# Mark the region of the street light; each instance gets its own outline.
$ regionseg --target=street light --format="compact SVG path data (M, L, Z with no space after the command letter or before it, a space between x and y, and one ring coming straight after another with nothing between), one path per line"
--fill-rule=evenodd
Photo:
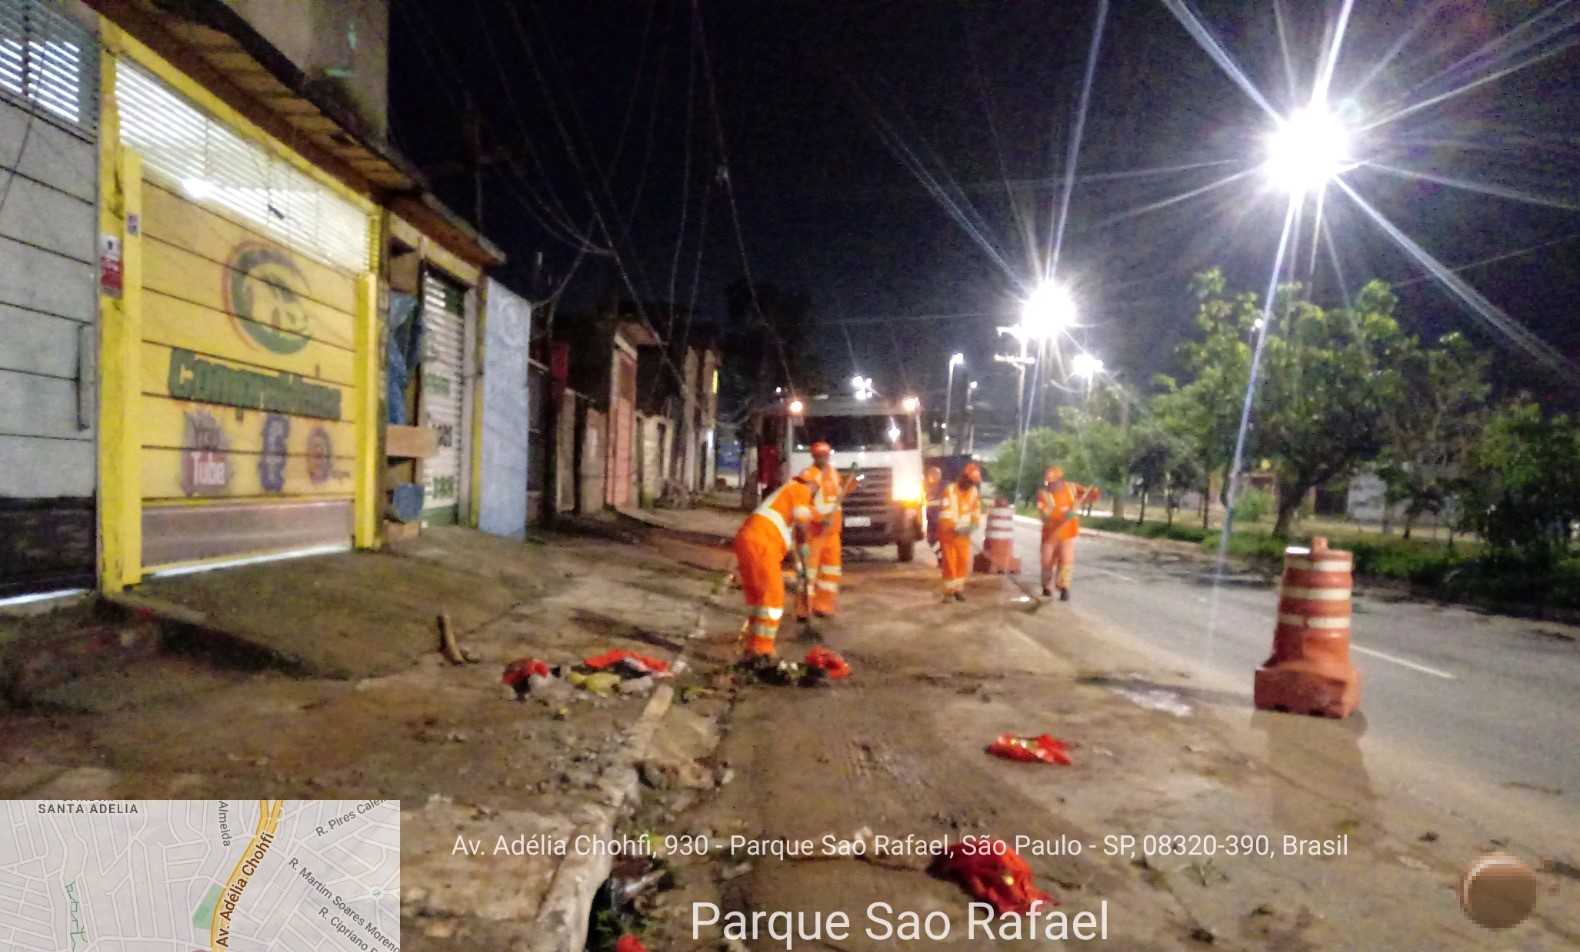
M1271 182L1297 199L1318 191L1350 165L1350 135L1343 122L1323 104L1315 102L1307 108L1296 111L1281 121L1267 140L1267 154L1264 169Z
M950 428L952 404L952 384L955 367L964 364L965 359L963 353L956 353L951 356L948 366L948 381L946 391L946 406L943 429L946 442L947 442Z
M1019 342L1019 355L994 355L997 361L1014 364L1017 370L1016 431L1021 432L1025 425L1025 369L1036 361L1029 353L1031 343L1037 343L1039 353L1044 344L1076 323L1076 303L1066 287L1047 280L1037 286L1023 303L1018 327L999 327L1000 334L1009 334Z
M1034 289L1022 306L1019 336L1028 341L1045 341L1054 337L1060 331L1075 324L1076 310L1074 299L1066 288L1052 282L1044 282Z
M1104 365L1102 360L1089 353L1083 352L1074 355L1072 362L1072 372L1077 376L1085 378L1089 381L1103 372Z
M872 378L858 375L852 378L852 386L855 392L855 398L858 400L866 400L872 397L875 393Z

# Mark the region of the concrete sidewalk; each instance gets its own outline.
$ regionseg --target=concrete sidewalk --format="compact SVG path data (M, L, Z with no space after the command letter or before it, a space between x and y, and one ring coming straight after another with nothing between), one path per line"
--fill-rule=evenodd
M10 623L28 656L86 626L94 644L112 650L130 635L145 648L105 668L73 668L74 677L40 678L0 721L0 798L374 798L402 800L403 924L407 949L580 949L594 892L608 875L609 856L513 856L507 876L490 863L452 854L457 835L493 844L501 834L606 840L638 797L638 771L680 688L687 692L686 719L707 722L726 701L697 695L710 666L689 650L701 629L731 630L739 619L710 607L723 586L727 554L692 546L681 560L656 548L562 536L534 546L455 528L429 531L394 550L282 561L158 580L133 592L130 621L82 611ZM499 678L507 662L524 656L566 665L613 647L683 664L676 678L644 692L597 697L559 682L553 695L519 702ZM437 615L448 613L460 643L479 663L453 666L439 657Z

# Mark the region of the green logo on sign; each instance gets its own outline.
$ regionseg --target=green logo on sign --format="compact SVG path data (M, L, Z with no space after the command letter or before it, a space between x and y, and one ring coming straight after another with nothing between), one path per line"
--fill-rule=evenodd
M307 293L307 279L286 254L280 250L266 245L244 244L236 248L230 259L226 287L228 304L237 330L250 343L278 354L295 354L307 346L310 318L304 304Z

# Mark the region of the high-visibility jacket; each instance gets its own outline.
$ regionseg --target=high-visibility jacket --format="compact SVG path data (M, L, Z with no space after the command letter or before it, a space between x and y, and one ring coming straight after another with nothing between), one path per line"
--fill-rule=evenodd
M1079 533L1079 522L1075 513L1079 504L1093 494L1095 490L1065 481L1054 490L1046 487L1038 493L1037 506L1042 515L1044 536L1055 540L1074 539Z
M945 489L940 515L940 523L949 525L954 532L965 532L981 523L982 515L979 489L975 485L964 489L957 483L952 483Z
M798 480L791 480L773 491L757 508L742 527L741 532L760 531L763 523L769 524L784 544L784 551L789 551L794 544L792 526L798 523L807 523L815 517L811 487Z
M841 525L841 513L842 485L838 474L832 466L822 467L814 465L809 467L800 474L799 479L813 488L813 508L817 518L813 523L814 532L821 531L839 532Z

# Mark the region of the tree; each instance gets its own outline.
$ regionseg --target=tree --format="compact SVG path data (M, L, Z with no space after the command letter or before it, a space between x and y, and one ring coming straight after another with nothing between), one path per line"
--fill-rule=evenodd
M1215 268L1193 278L1192 288L1199 301L1194 337L1180 346L1177 357L1192 379L1182 386L1166 376L1155 380L1164 390L1163 398L1155 406L1155 413L1165 420L1170 431L1189 447L1203 500L1202 526L1208 526L1208 491L1211 474L1222 474L1227 487L1249 375L1252 353L1249 342L1260 316L1256 294L1227 295L1222 273Z
M1409 345L1393 315L1396 298L1382 281L1364 286L1351 308L1325 309L1299 297L1298 285L1281 289L1272 309L1276 322L1264 344L1262 384L1254 404L1258 455L1270 456L1276 463L1278 486L1276 536L1286 538L1299 503L1312 488L1353 474L1363 462L1375 459L1383 447L1387 419L1398 410L1403 394L1399 358Z
M1478 436L1484 426L1489 385L1487 378L1488 358L1476 350L1460 333L1445 335L1433 347L1409 349L1400 364L1402 398L1396 410L1385 420L1385 442L1377 473L1388 485L1388 502L1405 502L1404 536L1409 539L1414 522L1423 514L1440 515L1451 496L1464 489L1473 467Z
M1478 533L1493 550L1517 553L1541 562L1553 562L1569 552L1572 526L1580 517L1580 423L1564 415L1545 418L1539 405L1523 397L1507 403L1488 414L1473 451L1473 471L1466 483L1465 503L1461 511L1462 527Z

